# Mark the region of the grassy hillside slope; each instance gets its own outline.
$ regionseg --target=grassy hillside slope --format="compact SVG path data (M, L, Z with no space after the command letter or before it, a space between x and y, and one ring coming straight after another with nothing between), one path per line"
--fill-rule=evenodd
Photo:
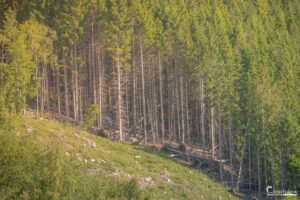
M63 150L63 156L71 158L72 168L76 168L76 176L81 177L82 187L86 190L84 194L79 195L78 198L93 199L121 199L125 196L129 197L134 195L129 193L138 193L136 198L151 199L203 199L207 200L214 199L234 199L234 197L221 185L212 181L205 175L198 171L181 165L161 155L146 150L142 147L124 144L112 141L92 135L77 127L60 123L49 119L37 119L31 116L26 116L26 123L27 131L30 132L35 142L44 145L50 145L54 142L58 142ZM119 194L120 187L126 194Z

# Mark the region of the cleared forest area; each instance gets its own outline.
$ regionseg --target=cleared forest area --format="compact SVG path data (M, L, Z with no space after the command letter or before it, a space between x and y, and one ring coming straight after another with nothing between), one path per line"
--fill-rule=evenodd
M232 188L235 192L255 193L258 198L264 198L267 186L283 190L300 190L300 44L300 3L296 0L244 0L240 1L228 0L221 1L185 0L56 0L29 1L19 0L1 0L0 5L0 129L9 131L11 121L16 120L19 125L23 123L18 120L29 108L35 110L36 117L43 118L49 113L62 122L71 122L95 133L116 140L160 148L175 145L173 154L181 158L183 162L193 162L188 158L194 156L197 161L210 163L217 180Z

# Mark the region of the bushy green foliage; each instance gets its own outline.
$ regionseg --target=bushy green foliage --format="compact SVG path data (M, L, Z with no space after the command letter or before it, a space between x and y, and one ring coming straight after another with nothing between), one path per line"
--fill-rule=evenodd
M16 117L9 119L15 123L7 123L1 126L0 133L0 191L1 199L71 199L70 196L74 190L75 183L73 174L68 159L63 153L61 146L58 144L50 144L46 147L40 146L32 141L31 135L28 133L20 126L22 121Z
M55 61L55 56L53 56L53 41L55 38L55 32L43 24L39 24L35 18L33 17L21 24L17 20L17 11L9 8L5 13L5 18L3 27L1 27L0 32L1 55L0 68L0 92L1 110L7 109L8 112L20 113L24 109L27 97L33 97L37 94L38 82L38 77L35 76L36 70L38 63L48 64Z
M63 145L57 141L51 142L45 146L33 142L33 136L25 131L22 127L23 122L21 118L15 117L10 119L11 123L6 123L5 126L1 126L0 131L0 199L10 200L17 199L31 200L54 199L52 200L73 199L122 199L126 200L143 199L143 194L138 185L136 180L123 181L107 180L100 178L87 176L81 168L65 154Z
M90 105L86 114L84 118L84 125L87 127L89 127L93 125L97 117L97 115L99 112L99 105L95 104L91 104L93 105Z
M287 163L287 169L291 180L296 181L295 184L296 188L297 186L298 192L300 189L300 160L300 156L298 155L293 154L289 156Z
M138 185L136 180L130 180L128 181L124 181L124 182L110 185L110 187L106 194L109 198L124 200L137 200L142 199L142 193Z
M298 156L297 158L297 156L293 154L289 156L288 163L288 169L298 174L300 173L300 160Z
M78 185L76 192L71 194L73 199L87 199L91 200L95 199L108 199L129 200L138 200L147 199L147 195L139 187L136 180L132 179L133 180L116 180L113 178L108 178L110 179L88 176L78 173L79 176L75 177L80 185Z
M25 104L24 98L28 95L31 90L32 84L32 75L34 72L34 63L32 60L32 56L30 52L29 47L26 42L26 36L20 29L18 23L16 19L16 12L12 10L8 10L6 13L6 19L4 24L4 28L1 30L0 34L2 38L1 45L6 46L6 50L1 63L0 64L1 77L0 78L0 98L3 102L2 106L8 109L9 112L20 112L23 108Z

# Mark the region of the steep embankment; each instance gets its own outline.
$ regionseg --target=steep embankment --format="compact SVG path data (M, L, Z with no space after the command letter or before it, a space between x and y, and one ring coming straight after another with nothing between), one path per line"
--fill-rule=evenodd
M98 196L106 195L106 198L119 199L122 195L110 188L114 186L116 191L121 187L115 187L114 183L118 184L127 181L129 184L125 185L123 189L128 197L130 192L136 192L133 183L131 190L129 180L136 180L141 198L152 199L234 199L234 197L221 185L212 181L205 175L198 171L181 165L161 155L150 152L141 147L128 145L115 142L89 134L74 126L64 124L48 119L37 119L32 116L26 116L26 126L27 130L33 137L34 141L40 144L47 145L52 144L56 141L60 143L65 157L69 157L73 162L72 167L77 169L78 176L82 176L82 184L92 184L86 188L95 188L100 183L109 182L110 184L105 186L110 190L100 187L99 194L95 193L85 198L90 199L104 199ZM107 195L107 192L116 194Z

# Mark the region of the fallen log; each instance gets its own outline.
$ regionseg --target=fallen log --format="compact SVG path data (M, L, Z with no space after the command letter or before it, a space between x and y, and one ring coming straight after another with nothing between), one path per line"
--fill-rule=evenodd
M245 195L240 193L235 190L236 189L231 188L228 192L232 193L234 196L241 198L245 198L247 196Z
M175 149L169 148L165 148L169 151L171 151L179 154L184 155L185 153Z

